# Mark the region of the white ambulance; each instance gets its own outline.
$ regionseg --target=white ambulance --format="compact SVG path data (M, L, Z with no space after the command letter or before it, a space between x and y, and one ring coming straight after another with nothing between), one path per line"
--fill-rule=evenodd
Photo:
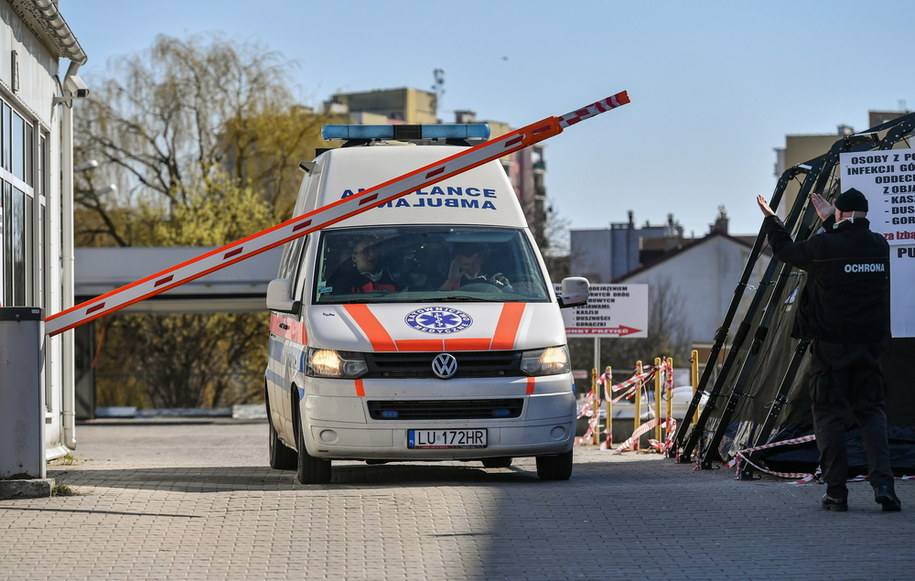
M565 480L571 476L576 407L561 308L586 303L588 280L576 277L563 280L557 297L513 190L499 161L493 161L349 218L285 246L277 278L268 285L267 305L271 312L265 392L269 421L270 466L279 469L296 469L300 483L328 483L333 459L369 462L463 460L480 462L487 468L509 467L514 457L535 457L540 479ZM298 216L460 152L474 140L489 136L487 125L325 126L324 139L351 136L342 147L325 151L307 164L295 211Z

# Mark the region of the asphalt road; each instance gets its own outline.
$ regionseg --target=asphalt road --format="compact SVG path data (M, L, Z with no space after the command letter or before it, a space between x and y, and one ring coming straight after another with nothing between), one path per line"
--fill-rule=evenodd
M915 481L896 481L903 512L881 513L866 482L850 483L850 512L833 514L817 505L824 487L769 478L748 482L735 480L731 470L697 470L655 454L606 452L592 447L577 447L575 472L568 482L539 482L533 460L521 459L507 469L483 469L479 463L392 464L373 466L352 462L337 464L332 484L300 486L292 473L267 468L267 425L229 420L173 421L97 421L77 426L78 445L72 464L56 461L49 466L49 476L76 495L0 501L0 579L332 579L336 580L523 579L910 579L915 577Z

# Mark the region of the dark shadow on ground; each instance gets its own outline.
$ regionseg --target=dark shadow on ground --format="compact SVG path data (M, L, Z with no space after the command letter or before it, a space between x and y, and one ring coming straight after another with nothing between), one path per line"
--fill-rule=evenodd
M69 467L49 468L47 477L55 479L57 484L78 488L83 487L132 489L153 489L199 493L221 492L239 490L332 490L342 488L426 487L432 485L463 486L487 486L495 484L541 484L532 459L522 459L508 468L486 469L477 462L406 462L371 465L360 462L334 462L332 482L322 485L301 485L296 479L295 471L274 470L266 466L236 466L117 468L93 468L87 465L73 470ZM630 481L634 486L644 479L640 474L623 468L627 461L610 463L588 463L576 464L570 482L554 482L574 486L575 480L610 479L618 486ZM671 464L667 467L671 473L690 472L690 468Z
M453 486L537 482L536 472L514 467L503 469L484 469L476 463L466 465L415 463L372 465L348 463L334 466L331 483L324 485L301 485L296 479L294 471L273 470L267 467L235 466L200 467L165 467L130 469L50 469L47 475L59 484L77 488L84 487L134 489L152 489L201 493L240 490L264 490L328 489L360 487L365 488L426 486L443 484Z

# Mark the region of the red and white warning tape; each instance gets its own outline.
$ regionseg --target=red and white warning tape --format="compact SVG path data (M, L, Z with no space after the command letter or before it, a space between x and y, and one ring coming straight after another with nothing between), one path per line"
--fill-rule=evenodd
M815 433L804 436L766 444L737 451L734 457L723 465L724 469L735 467L739 479L743 461L759 472L768 474L787 479L795 479L794 484L802 484L812 482L821 482L821 472L819 467L812 473L798 473L773 471L761 467L749 460L749 454L759 450L815 441ZM850 482L856 482L868 480L867 475L860 475L847 480ZM896 479L903 480L915 480L915 475L904 475Z
M607 370L599 376L598 380L598 384L603 387L604 391L604 400L611 400L610 390L612 389L612 371L608 366Z
M741 471L743 462L748 464L758 471L764 473L784 478L788 478L799 479L804 482L816 479L816 474L802 473L791 473L774 471L763 468L749 460L749 455L757 451L777 447L809 442L816 439L814 434L804 436L776 442L772 442L760 446L738 450L733 458L724 464L724 468L736 468L738 475Z
M626 388L646 382L654 376L656 369L650 366L644 366L642 373L636 373L628 379L612 386L613 391L619 391Z
M625 391L619 394L611 400L614 404L622 399L631 397L635 392L641 388L654 377L656 370L646 366L647 371L634 374L631 378L612 387L612 391L619 391L625 389Z
M654 375L655 371L650 367L644 367L642 373L636 373L630 378L616 385L612 385L612 374L609 369L598 377L597 383L604 388L604 400L613 403L630 396ZM585 434L575 439L576 446L592 441L594 433L598 430L600 400L594 401L595 392L592 388L587 394L584 402L576 418L589 417L588 428ZM612 420L606 423L605 432L606 438L601 446L604 450L608 445L612 445ZM618 391L628 387L626 391L611 399L609 391Z
M597 382L603 389L604 400L614 403L629 397L653 379L658 371L664 374L664 383L668 398L672 396L673 386L673 369L671 361L665 357L659 367L643 366L641 372L636 371L630 378L617 384L612 384L612 376L609 369L599 376ZM590 442L598 428L599 412L594 406L600 406L600 401L594 402L594 389L588 392L586 400L579 411L578 418L589 417L588 429L584 435L576 439L576 445ZM654 410L649 405L649 413L652 419L638 428L628 440L617 447L617 452L620 453L632 447L639 437L658 424L659 420ZM666 426L665 441L649 440L650 447L665 452L672 447L676 423L675 418L668 418L659 421ZM608 421L604 431L606 437L600 448L606 450L612 448L612 421ZM622 392L611 399L611 392Z
M588 422L588 427L584 435L575 439L575 445L580 445L588 442L592 439L594 434L598 427L599 419L599 408L600 402L594 402L594 390L590 390L587 395L585 400L578 414L577 419L584 417L590 418ZM593 407L596 403L597 408Z
M676 428L676 419L669 417L662 422L666 425L665 433L665 437L663 442L653 439L649 439L649 446L654 449L655 449L664 454L673 447L673 438Z
M567 127L630 102L628 94L623 91L614 95L558 117L550 117L467 149L459 153L370 188L356 195L348 197L245 238L70 308L47 317L44 328L50 337L226 267L400 197L426 186L461 173L559 134Z
M619 454L625 451L633 448L633 444L645 433L656 426L658 422L658 418L653 418L644 424L640 425L632 434L628 439L623 442L615 449L614 453Z
M579 411L577 418L580 419L585 416L590 417L595 413L592 408L593 398L593 391L589 391L586 396L585 401Z

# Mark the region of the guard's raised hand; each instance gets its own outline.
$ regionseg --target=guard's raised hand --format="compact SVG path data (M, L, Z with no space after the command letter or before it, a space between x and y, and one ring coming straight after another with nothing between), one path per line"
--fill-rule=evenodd
M835 209L834 205L829 202L822 196L816 193L811 193L809 197L810 202L812 203L817 214L822 221L834 214Z

